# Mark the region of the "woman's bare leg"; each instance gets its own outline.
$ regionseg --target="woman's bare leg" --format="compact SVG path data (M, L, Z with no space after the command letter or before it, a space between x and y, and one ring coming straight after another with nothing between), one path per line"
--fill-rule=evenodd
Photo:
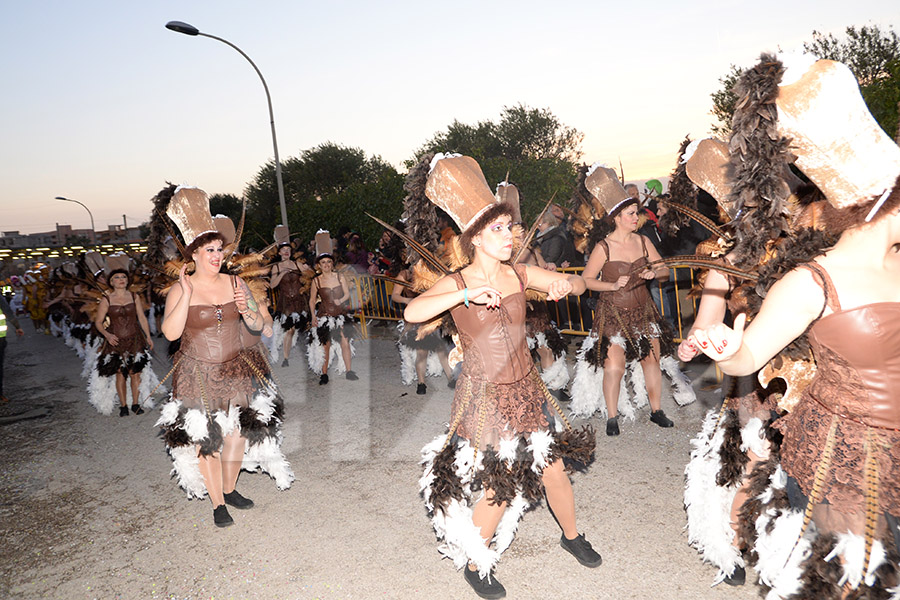
M662 378L659 360L659 340L655 338L651 340L652 346L651 352L646 358L641 361L641 365L645 380L645 384L649 399L649 403L652 411L660 410L661 406L661 396Z
M552 366L554 361L552 352L549 347L545 346L537 346L537 351L540 358L541 366L542 370L546 370Z
M233 492L240 472L244 453L246 446L246 438L242 437L239 431L234 431L224 438L223 450L221 454L223 491L226 494Z
M285 332L283 340L283 357L286 361L289 357L290 351L292 347L294 333L294 329L290 329Z
M571 483L565 471L562 459L558 459L543 470L542 480L550 507L566 538L571 540L577 537L578 533L576 525L574 495Z
M200 455L198 445L198 467L203 478L207 489L208 494L214 508L224 504L222 463L218 452L209 456Z
M352 355L349 341L342 332L340 342L343 360L347 371L351 371L352 369L351 360L352 362Z
M324 355L324 360L322 370L322 375L327 375L330 359L330 355L331 341L330 340L323 345Z
M622 379L624 375L626 363L624 349L617 344L611 343L609 346L607 358L603 366L604 374L602 387L609 418L613 418L617 416L617 406L619 393Z
M115 384L120 404L120 406L127 406L127 385L125 376L121 372L117 372L115 376L116 379Z
M421 348L416 349L415 370L416 370L417 381L420 385L425 382L426 371L428 352L429 351Z

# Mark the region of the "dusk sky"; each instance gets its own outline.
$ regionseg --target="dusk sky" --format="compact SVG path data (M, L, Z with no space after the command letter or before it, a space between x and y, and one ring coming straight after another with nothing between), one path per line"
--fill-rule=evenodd
M53 200L56 195L77 199L91 208L98 230L121 222L124 213L132 225L149 218L150 198L168 181L199 186L211 193L240 193L273 153L264 91L250 64L234 50L214 39L185 36L165 29L165 22L177 19L236 44L254 60L266 78L272 97L281 159L328 141L356 147L398 166L453 119L468 123L498 119L503 107L523 103L534 108L548 108L565 124L583 132L583 162L623 163L627 180L670 175L681 139L708 135L712 121L710 96L731 64L749 67L763 50L795 50L817 30L841 35L847 25L898 26L900 14L896 0L796 2L718 0L693 2L335 2L195 0L36 2L5 2L0 30L2 69L0 168L0 231L47 232L58 222L87 228L88 216L81 206Z

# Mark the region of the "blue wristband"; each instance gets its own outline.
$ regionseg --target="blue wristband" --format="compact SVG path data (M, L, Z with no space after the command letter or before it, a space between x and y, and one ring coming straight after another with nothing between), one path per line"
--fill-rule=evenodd
M468 291L468 287L464 288L464 298L463 302L466 307L469 307Z

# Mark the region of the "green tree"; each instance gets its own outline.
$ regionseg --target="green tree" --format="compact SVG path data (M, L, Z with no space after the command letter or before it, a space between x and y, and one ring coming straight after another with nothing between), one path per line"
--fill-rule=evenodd
M455 152L473 157L478 161L489 184L493 186L507 177L520 188L523 218L528 222L533 220L549 198L555 193L558 201L563 202L570 197L575 184L577 163L582 154L580 145L584 135L573 128L565 126L549 109L536 109L520 104L512 107L503 107L499 122L483 121L470 125L455 121L444 131L437 133L416 152L416 158L427 152ZM414 157L405 163L408 168L414 165L417 159Z
M858 27L850 26L845 29L845 36L841 38L812 31L813 40L803 44L804 51L821 58L839 61L847 65L859 81L862 95L875 119L891 137L897 136L898 120L898 104L900 100L900 36L890 28L885 32L878 25ZM729 73L718 80L722 87L711 95L713 102L712 114L719 120L711 129L714 134L730 134L731 119L734 111L735 98L732 89L743 70L731 64Z
M367 247L375 244L381 233L380 225L363 215L364 210L389 222L397 219L402 212L403 178L393 167L378 156L368 156L360 149L327 142L302 152L299 157L286 157L282 166L289 225L292 236L308 241L320 227L334 231L345 225L360 232ZM281 222L274 172L274 163L270 162L262 167L245 191L248 203L247 227L257 246L261 239L271 243L274 226Z

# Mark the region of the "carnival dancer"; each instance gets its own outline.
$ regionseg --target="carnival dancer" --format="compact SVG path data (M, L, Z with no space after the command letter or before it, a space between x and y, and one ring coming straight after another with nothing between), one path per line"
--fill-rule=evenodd
M449 388L455 388L456 378L449 364L448 355L453 340L440 328L419 339L417 325L401 320L398 325L399 337L397 343L401 360L401 380L404 385L409 385L415 380L417 384L416 395L423 395L427 393L426 376L439 376L443 373L447 378ZM412 274L408 268L397 274L396 279L408 285L395 284L391 296L392 302L406 306L419 294L411 289Z
M671 355L675 349L672 327L660 315L647 289L647 282L667 279L669 271L665 264L650 268L647 263L660 260L660 256L650 241L637 233L639 200L629 197L613 170L598 163L586 171L582 185L601 206L605 215L590 236L596 240L583 274L587 287L600 293L596 305L591 332L578 354L571 407L574 414L587 416L599 409L607 418L606 431L607 436L620 435L619 412L632 421L635 416L635 409L650 401L650 421L665 429L674 425L661 408L662 382L662 366L676 387L675 400L680 406L696 399L693 391ZM632 404L622 385L628 366L637 399Z
M208 494L213 506L214 523L221 528L234 523L225 505L241 509L252 508L253 502L235 490L240 469L253 470L260 468L274 478L278 489L287 489L295 478L280 448L283 402L278 396L265 359L257 350L243 348L240 331L244 326L258 332L264 324L256 302L244 281L239 277L220 272L224 259L224 235L216 230L209 212L209 199L205 192L196 188L176 188L166 211L181 232L186 244L182 254L193 262L195 272L188 274L188 263L181 268L179 282L168 291L162 331L168 340L181 339L181 345L173 360L171 400L162 407L159 419L179 483L190 497L201 497Z
M758 497L763 509L755 523L757 567L761 584L771 589L768 597L886 597L896 593L900 566L900 402L895 391L900 377L900 150L871 117L860 95L855 77L846 66L832 61L792 58L791 62L763 54L761 62L744 77L749 90L778 113L754 116L758 134L777 152L793 152L797 165L822 191L829 203L822 215L826 228L841 235L835 245L815 260L790 271L769 289L757 316L744 331L745 316L738 316L733 328L720 324L694 331L689 340L717 362L725 373L742 376L761 368L786 345L807 331L817 371L792 411L774 424L783 434L780 466L772 471L769 487Z
M107 280L112 289L100 300L94 321L95 327L105 341L101 344L88 385L89 401L101 414L108 415L112 413L117 395L120 417L129 416L127 386L131 387L131 409L134 414L144 414L141 403L152 405L151 393L159 384L150 364L153 344L140 295L130 290L129 258L122 253L107 258ZM104 324L108 316L109 325Z
M521 514L544 493L562 530L561 545L586 567L598 567L603 560L576 527L574 497L562 458L567 457L584 462L592 455L595 441L592 429L573 431L538 375L525 340L525 289L530 288L547 293L550 301L585 291L582 279L524 265L510 266L513 244L509 204L496 203L476 162L469 157L436 155L429 166L427 155L410 174L413 179L428 174L423 193L456 221L463 234L453 241L455 254L466 257L469 266L441 278L406 307L405 319L420 324L449 311L458 329L464 359L451 412L450 430L423 448L424 475L419 483L438 538L444 540L439 550L454 561L476 593L483 598L505 597L505 589L491 572L503 551L510 545ZM553 432L554 421L565 428Z
M290 350L296 342L295 332L305 332L310 323L309 310L309 301L310 275L315 275L308 265L293 258L287 228L280 224L275 230L275 235L279 262L274 263L271 269L270 286L275 295L275 315L276 321L272 343L273 359L277 361L279 349L283 345L283 356L282 367L288 367Z
M320 272L311 282L309 303L311 324L308 342L308 363L311 370L320 375L319 385L326 385L329 381L328 372L333 360L333 371L339 374L346 372L346 380L359 380L352 368L352 357L354 353L352 342L353 326L349 316L350 285L345 276L334 269L335 263L332 251L332 240L328 231L319 230L315 236L316 254L315 265ZM332 341L339 341L340 352L333 346Z

